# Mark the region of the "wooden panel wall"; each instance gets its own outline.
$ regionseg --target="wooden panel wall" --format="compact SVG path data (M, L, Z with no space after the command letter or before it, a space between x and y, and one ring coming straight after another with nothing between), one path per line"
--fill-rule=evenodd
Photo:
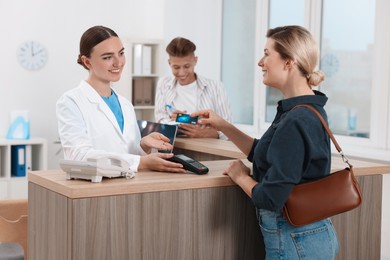
M382 195L382 175L374 175L372 176L357 177L362 191L363 201L360 207L351 211L332 217L332 221L335 227L339 241L339 252L337 260L379 260L381 251L381 229Z
M63 196L41 187L33 183L29 183L29 217L28 224L29 228L28 239L28 244L29 248L28 255L29 259L43 260L48 259L64 260L71 259L69 254L72 250L71 245L71 237L69 237L69 229L71 226L68 200Z
M70 199L29 182L29 260L55 259L59 260L98 259L135 259L139 260L160 259L212 260L264 259L264 246L252 203L238 186L161 192L80 199ZM363 203L358 209L332 217L339 241L340 249L337 260L371 260L380 259L381 231L382 174L370 176L358 177L363 193Z
M71 200L30 183L30 193L34 201L31 205L31 214L36 216L31 224L31 228L35 234L30 236L31 248L30 259L76 259L135 259L139 260L160 259L212 260L260 259L264 258L263 244L252 204L242 190L235 186L205 189L199 189L103 197Z

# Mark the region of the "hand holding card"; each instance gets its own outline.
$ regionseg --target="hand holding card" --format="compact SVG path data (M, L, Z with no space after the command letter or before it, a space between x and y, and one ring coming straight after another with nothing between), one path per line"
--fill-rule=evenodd
M192 117L188 114L183 114L179 113L176 118L176 122L185 124L189 124L196 125L198 120L198 116Z

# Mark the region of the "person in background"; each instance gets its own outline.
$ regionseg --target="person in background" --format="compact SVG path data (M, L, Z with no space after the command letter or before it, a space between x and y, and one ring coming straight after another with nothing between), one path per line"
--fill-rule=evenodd
M169 56L168 62L173 75L161 78L157 84L155 100L155 120L160 123L165 123L174 122L178 113L190 113L198 110L211 109L217 112L226 120L230 122L232 117L226 92L222 83L218 81L205 78L195 73L195 69L198 59L195 55L196 45L191 41L185 38L176 37L167 45L166 50ZM224 135L212 128L198 125L184 124L179 124L179 132L189 137L208 138L219 138L226 139Z
M102 26L94 26L85 31L80 40L80 52L77 62L90 72L87 80L82 80L77 87L64 93L56 103L56 110L59 134L65 159L74 160L84 160L101 155L114 155L128 162L133 173L143 169L174 172L185 172L181 164L171 162L164 159L172 157L173 153L151 153L152 149L172 150L172 146L169 142L169 138L159 133L155 132L141 139L140 131L137 124L136 115L132 104L112 89L112 82L116 82L120 79L123 68L126 62L123 45L117 34L112 29Z
M322 93L311 88L324 80L323 71L315 70L319 57L319 50L309 31L299 26L285 26L268 30L263 56L258 63L262 70L263 76L263 83L280 91L283 95L283 99L278 102L277 113L270 127L260 139L253 139L219 116L211 110L205 110L196 112L190 115L202 117L199 123L210 126L217 130L222 130L227 137L244 153L248 156L248 160L253 163L252 167L253 175L250 175L251 170L240 160L233 161L223 172L239 185L252 200L256 208L260 228L264 238L266 259L334 259L338 251L338 242L335 230L330 219L326 219L300 227L295 227L289 224L282 213L282 209L294 185L322 178L330 172L331 154L329 137L316 115L307 108L301 107L293 109L298 104L308 104L312 106L327 120L327 116L324 107L328 98Z

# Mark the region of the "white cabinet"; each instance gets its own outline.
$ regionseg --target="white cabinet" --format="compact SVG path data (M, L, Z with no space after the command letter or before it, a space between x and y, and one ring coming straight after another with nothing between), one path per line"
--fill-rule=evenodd
M40 138L32 138L28 140L14 140L0 139L0 199L27 198L28 192L27 172L33 170L46 170L47 166L47 143L46 139ZM12 166L19 165L18 169ZM23 168L19 166L24 165Z
M162 75L162 58L164 50L162 40L122 39L124 45L126 58L127 62L120 81L116 83L114 89L131 101L135 108L138 119L154 121L154 106L156 87L158 80Z

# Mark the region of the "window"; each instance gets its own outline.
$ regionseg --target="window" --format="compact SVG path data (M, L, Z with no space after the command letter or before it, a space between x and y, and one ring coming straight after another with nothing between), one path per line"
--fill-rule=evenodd
M269 28L287 25L299 25L304 26L304 20L305 0L294 0L290 1L280 0L273 0L268 4L270 4L269 13ZM266 93L265 122L272 122L276 114L277 102L283 98L279 91L269 87L266 87Z
M373 53L375 24L375 0L346 0L342 1L334 0L327 0L323 2L322 17L321 58L320 68L326 73L326 79L320 89L330 97L326 107L328 114L330 127L335 134L369 138L370 132L371 96L372 82Z
M229 0L225 0L223 3L222 56L222 81L226 87L233 115L233 122L239 124L253 125L254 121L254 76L256 64L256 60L254 55L255 49L255 43L254 39L256 34L256 0L247 0L243 1Z
M247 130L242 124L251 125L255 130L246 131L258 136L268 128L275 115L276 102L282 98L279 92L263 85L257 62L262 55L268 28L290 24L302 25L310 30L320 47L320 57L319 68L325 72L327 79L317 88L328 96L329 100L326 106L330 127L348 153L356 156L370 158L375 154L375 159L388 161L390 150L390 41L388 30L390 7L387 1L369 0L346 0L341 2L337 0L273 0L245 1L223 0L224 6L222 60L223 81L229 84L232 89L228 89L229 97L233 105L234 123L243 130Z

